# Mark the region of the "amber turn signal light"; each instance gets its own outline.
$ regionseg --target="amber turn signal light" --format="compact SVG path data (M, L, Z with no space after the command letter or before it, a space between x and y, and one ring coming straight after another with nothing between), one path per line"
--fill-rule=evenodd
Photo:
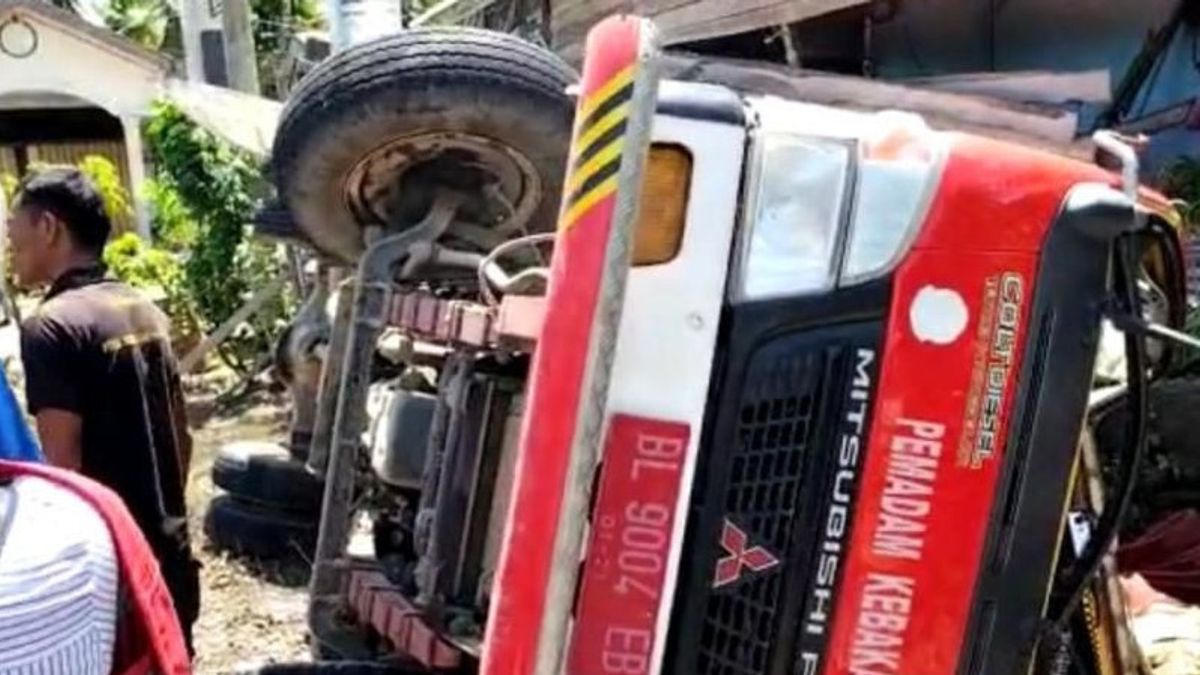
M692 171L692 157L686 148L676 145L656 144L651 147L645 168L638 223L635 232L633 266L644 266L661 264L671 261L680 251L685 226Z

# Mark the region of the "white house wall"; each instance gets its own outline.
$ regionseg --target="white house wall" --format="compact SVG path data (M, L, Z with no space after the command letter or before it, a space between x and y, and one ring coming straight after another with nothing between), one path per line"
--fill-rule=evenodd
M159 93L164 73L156 68L106 48L97 41L64 29L35 15L23 14L24 19L34 26L38 36L37 49L27 57L19 58L0 52L0 95L35 92L66 94L80 98L106 110L117 117L144 116L149 112L149 106Z

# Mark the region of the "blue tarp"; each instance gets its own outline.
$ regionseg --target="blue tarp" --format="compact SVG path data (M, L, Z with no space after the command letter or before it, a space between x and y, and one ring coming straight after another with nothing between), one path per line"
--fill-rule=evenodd
M27 423L20 406L13 392L7 377L0 376L0 459L7 460L42 462L42 454Z

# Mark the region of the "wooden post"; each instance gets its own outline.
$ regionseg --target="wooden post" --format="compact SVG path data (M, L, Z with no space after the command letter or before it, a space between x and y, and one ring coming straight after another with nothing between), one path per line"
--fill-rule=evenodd
M185 374L190 373L203 359L208 353L231 335L237 327L256 313L269 300L282 290L284 279L276 279L259 290L230 317L212 333L204 338L201 343L185 356L180 365L181 372Z

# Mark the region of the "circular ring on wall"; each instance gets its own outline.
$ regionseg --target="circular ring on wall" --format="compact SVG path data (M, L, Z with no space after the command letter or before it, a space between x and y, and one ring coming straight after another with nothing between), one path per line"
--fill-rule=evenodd
M33 25L19 16L15 15L0 25L0 51L14 58L27 58L37 50L39 42L39 36Z

